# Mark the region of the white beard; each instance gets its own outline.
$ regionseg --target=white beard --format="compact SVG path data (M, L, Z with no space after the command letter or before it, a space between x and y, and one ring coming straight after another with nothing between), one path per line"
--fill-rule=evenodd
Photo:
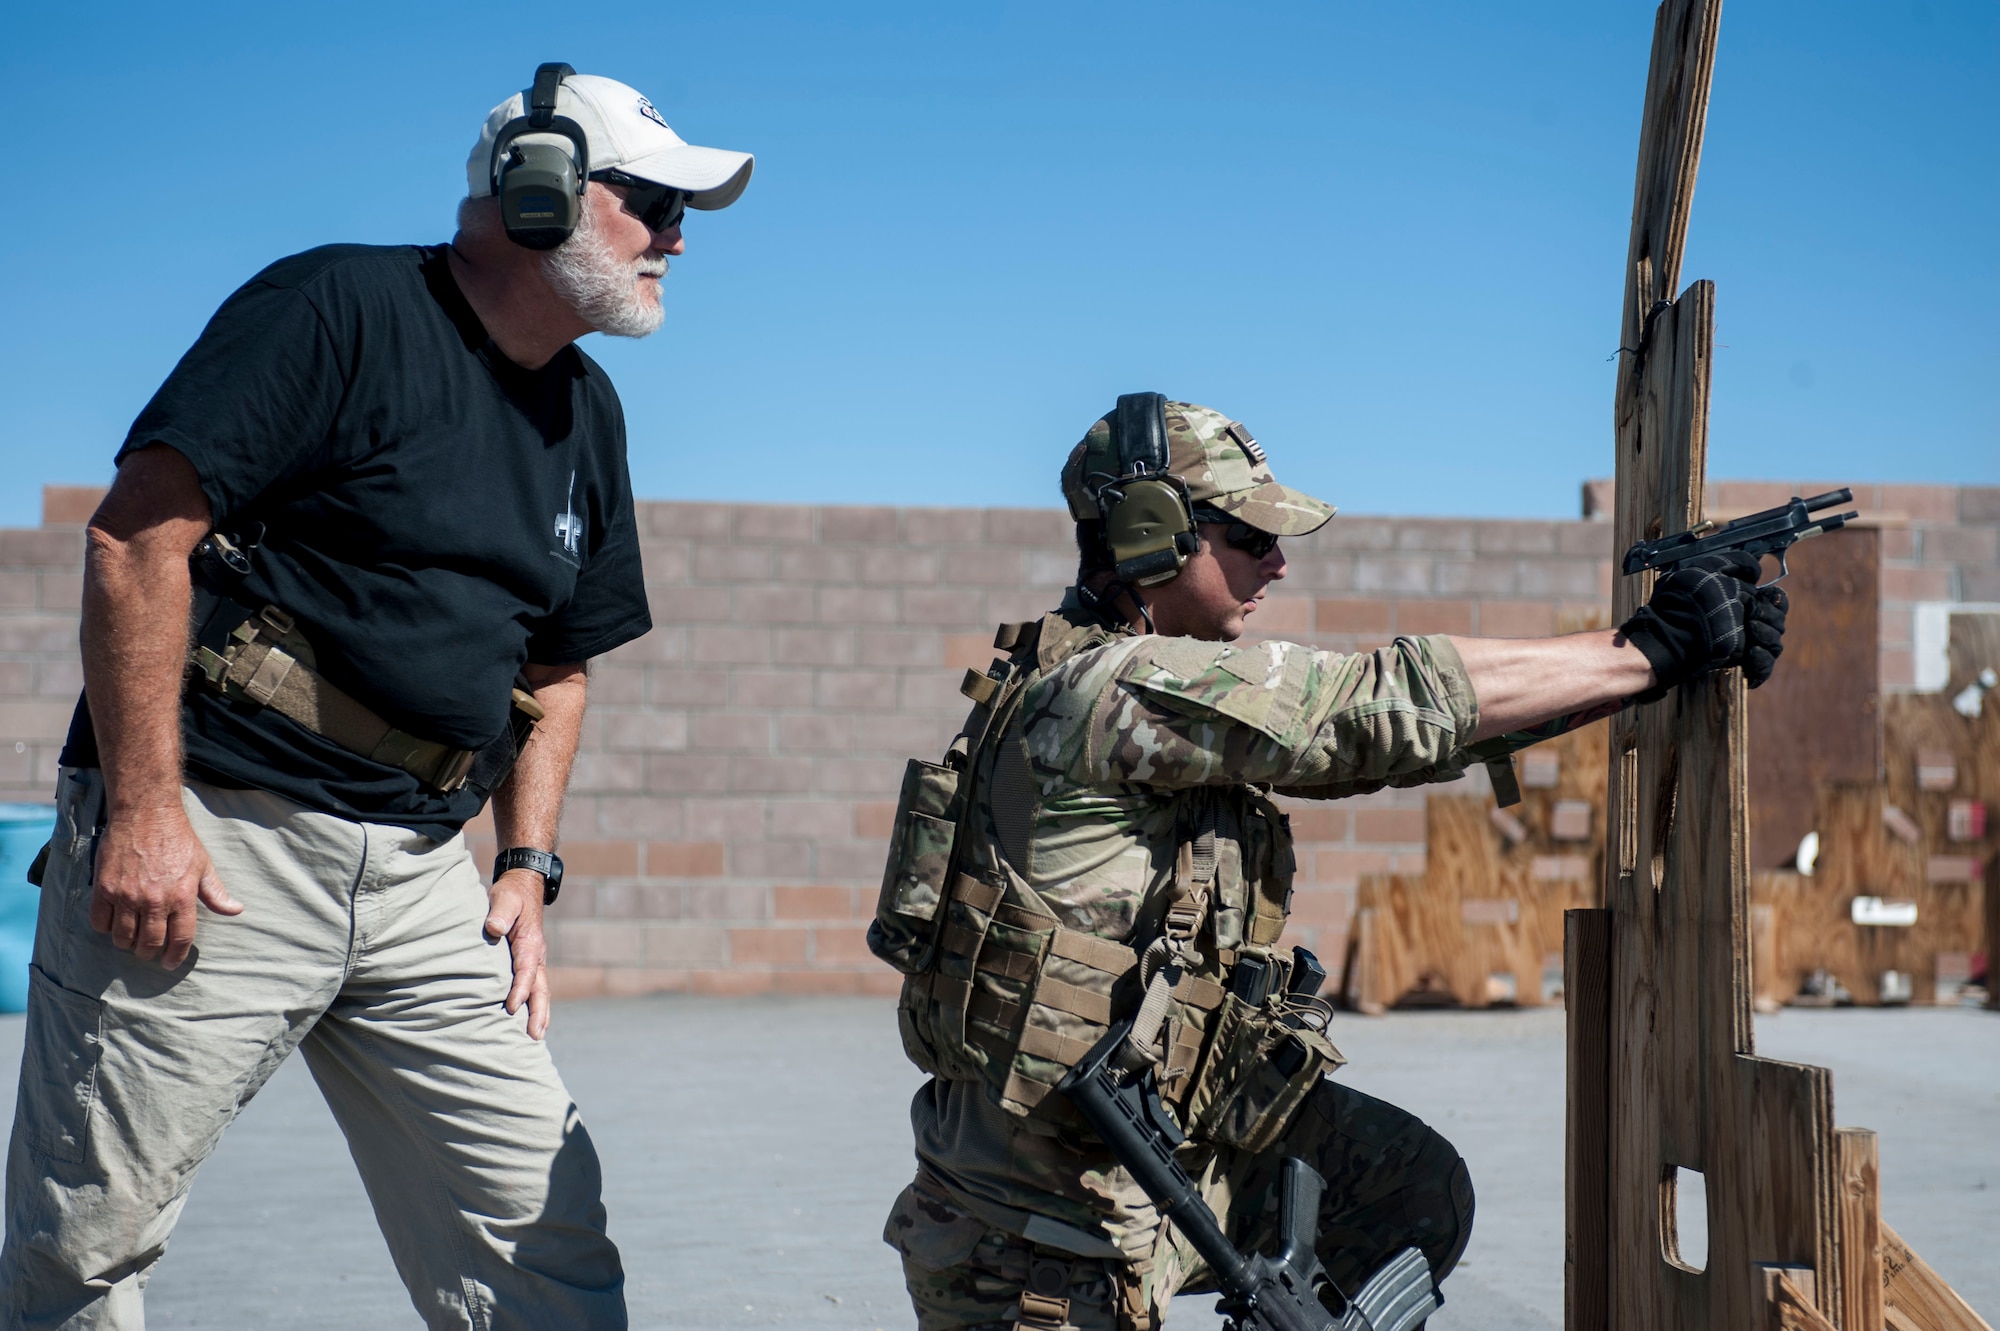
M636 261L624 262L611 252L596 224L592 209L586 204L580 211L579 225L566 242L543 257L544 272L554 291L591 327L608 335L639 338L657 331L665 320L656 284L650 292L642 283L642 278L664 279L669 267L666 256L650 252Z

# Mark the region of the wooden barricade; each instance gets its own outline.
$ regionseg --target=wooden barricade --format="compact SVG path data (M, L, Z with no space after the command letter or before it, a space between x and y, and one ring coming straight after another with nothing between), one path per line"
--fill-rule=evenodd
M1921 1264L1901 1258L1876 1209L1871 1140L1835 1134L1830 1072L1756 1057L1752 1021L1746 691L1739 671L1687 682L1662 700L1612 717L1604 908L1571 911L1566 946L1568 1013L1566 1324L1568 1331L1742 1331L1755 1327L1881 1331L1901 1317L1930 1331L1966 1331L1983 1325L1961 1301L1916 1298ZM1713 65L1721 0L1665 0L1658 9L1640 142L1616 400L1616 549L1702 522L1715 288L1698 281L1675 298ZM1677 1181L1683 1170L1703 1175L1709 1255L1697 1270L1678 1247ZM1613 615L1622 620L1651 593L1651 576L1618 578ZM1868 1287L1877 1262L1884 1271L1880 1323Z

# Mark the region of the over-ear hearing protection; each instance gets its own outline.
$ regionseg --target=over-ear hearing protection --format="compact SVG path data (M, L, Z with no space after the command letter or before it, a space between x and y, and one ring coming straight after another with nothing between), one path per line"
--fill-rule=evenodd
M499 198L504 231L513 242L533 250L550 250L562 244L576 228L588 180L589 146L584 131L573 119L554 114L561 80L576 73L567 63L551 62L540 65L526 94L527 114L507 123L496 136L489 167L492 193ZM556 134L569 139L573 153L551 144L515 144L515 139L536 134Z
M1126 585L1143 587L1161 584L1175 578L1200 545L1186 482L1169 471L1169 449L1164 396L1158 393L1121 394L1111 422L1120 475L1105 480L1095 492L1106 541L1115 562L1115 577Z

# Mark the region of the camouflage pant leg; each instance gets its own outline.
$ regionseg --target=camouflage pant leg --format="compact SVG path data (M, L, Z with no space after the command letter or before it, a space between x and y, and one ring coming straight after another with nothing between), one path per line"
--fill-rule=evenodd
M1325 1180L1317 1249L1330 1277L1341 1290L1353 1291L1401 1249L1414 1245L1422 1250L1439 1282L1456 1266L1470 1237L1475 1200L1466 1164L1452 1145L1413 1114L1329 1079L1319 1086L1280 1145L1258 1155L1222 1162L1230 1199L1229 1232L1245 1251L1272 1252L1277 1249L1278 1172L1283 1157L1295 1155L1314 1167Z
M1163 1322L1166 1305L1181 1282L1182 1270L1175 1253L1167 1252L1141 1270L1071 1255L1041 1247L960 1211L916 1183L899 1195L885 1226L884 1239L901 1254L907 1287L917 1315L919 1331L1020 1331L1023 1293L1028 1289L1068 1301L1063 1331L1147 1331Z
M1227 1212L1227 1231L1244 1252L1277 1251L1278 1170L1284 1156L1299 1156L1316 1169L1326 1182L1320 1213L1319 1256L1337 1287L1352 1292L1402 1248L1418 1246L1441 1282L1462 1256L1471 1231L1475 1201L1466 1165L1451 1144L1408 1111L1329 1080L1318 1087L1281 1144L1265 1152L1223 1159L1207 1192L1212 1205ZM899 1196L883 1235L900 1253L921 1331L1014 1331L1034 1258L1069 1261L1069 1325L1080 1331L1128 1331L1146 1324L1120 1305L1127 1298L1157 1327L1175 1293L1214 1289L1202 1259L1172 1230L1146 1270L1125 1272L1133 1288L1125 1290L1102 1263L1051 1253L956 1209L914 1186Z

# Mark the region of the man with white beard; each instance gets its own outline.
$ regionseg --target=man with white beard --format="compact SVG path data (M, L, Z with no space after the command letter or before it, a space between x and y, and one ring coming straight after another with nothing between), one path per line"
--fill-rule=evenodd
M624 1328L623 1267L606 1229L597 1155L541 1039L550 1021L542 913L560 889L557 821L586 703L587 661L649 630L619 400L602 370L571 344L590 331L642 337L662 324L659 282L683 248L682 210L726 208L748 184L750 156L684 144L647 99L623 84L545 64L531 89L492 111L471 156L458 236L449 247L325 247L276 262L229 298L144 410L119 449L117 479L90 523L81 632L85 687L60 765L57 831L32 874L43 886L20 1093L7 1163L0 1327L140 1328L143 1294L201 1164L233 1118L296 1046L339 1120L415 1309L430 1328ZM502 853L485 887L459 830L491 797Z

